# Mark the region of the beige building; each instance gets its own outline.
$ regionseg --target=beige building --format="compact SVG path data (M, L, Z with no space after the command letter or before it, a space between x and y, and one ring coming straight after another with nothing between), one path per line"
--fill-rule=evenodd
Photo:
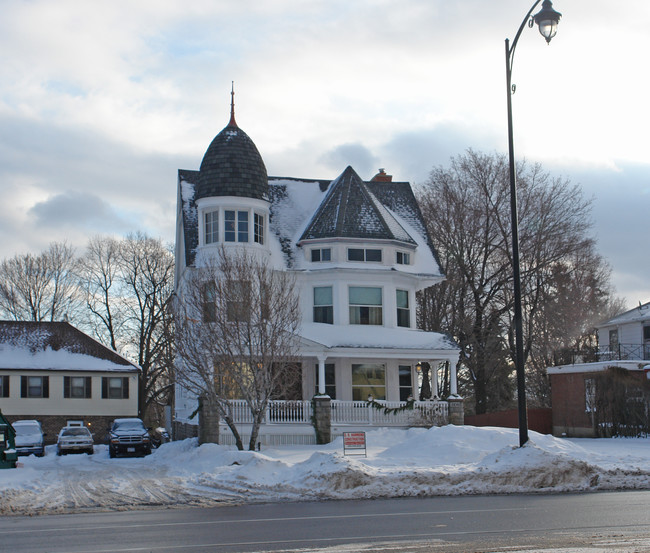
M60 429L71 422L80 423L90 428L97 441L102 441L113 418L138 416L138 400L140 377L140 368L69 324L64 322L28 322L0 321L0 409L11 422L24 419L35 419L41 422L48 443L54 442Z

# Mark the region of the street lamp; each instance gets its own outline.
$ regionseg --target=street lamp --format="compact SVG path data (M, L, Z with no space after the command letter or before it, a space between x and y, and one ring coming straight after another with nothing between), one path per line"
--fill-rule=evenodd
M535 22L547 43L555 36L561 14L552 9L552 1L544 0L541 11L532 17L532 13L542 0L537 0L530 9L519 28L510 47L509 39L505 39L507 94L509 156L509 169L511 202L513 270L514 290L514 313L516 356L515 360L517 381L520 447L528 441L528 433L526 403L522 311L518 226L518 218L513 130L512 107L512 95L516 89L511 82L514 53L519 38L525 26L532 27Z

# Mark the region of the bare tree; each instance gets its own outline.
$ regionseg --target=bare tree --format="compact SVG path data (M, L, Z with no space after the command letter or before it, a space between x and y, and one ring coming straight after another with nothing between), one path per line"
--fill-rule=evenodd
M17 255L12 258L4 260L0 265L0 311L5 317L17 320L42 321L58 321L74 317L80 305L75 272L77 263L74 248L65 243L52 242L48 249L37 255L29 254Z
M258 259L248 252L221 248L215 257L205 260L201 267L192 270L184 282L177 303L175 323L177 355L177 379L183 386L212 404L233 433L237 447L243 450L243 442L233 414L233 399L244 399L253 419L248 449L254 450L262 420L269 401L300 380L300 368L297 362L297 348L296 335L300 320L300 309L293 276L284 271L275 271L267 263Z
M90 240L85 254L80 263L80 281L85 292L88 315L85 322L99 340L136 362L142 369L139 411L142 418L159 420L161 406L169 402L173 381L172 377L173 357L170 328L172 316L170 303L173 291L174 259L170 249L159 240L151 238L143 234L133 234L120 241L109 237L95 237Z
M120 272L120 242L114 238L108 237L95 236L89 240L85 254L79 261L80 283L85 293L87 316L84 325L90 328L95 336L114 350L118 351L118 337L124 318L120 310L121 302L113 300L120 297L118 290L120 286L119 276Z
M440 324L438 328L451 333L461 346L461 363L467 370L458 384L469 383L469 395L473 395L476 414L510 406L514 392L512 377L514 349L511 239L508 163L505 155L490 155L468 150L464 155L453 158L449 168L436 167L419 193L419 200L433 242L439 253L447 281L423 293L419 300L419 315L424 326ZM596 255L593 241L589 236L591 202L583 198L580 188L563 179L553 178L539 166L520 163L518 167L518 185L521 268L525 339L525 357L529 360L539 352L541 322L548 313L549 301L560 293L556 277L561 267L572 267L573 275L578 278L578 267L592 266L592 288L600 290L604 297L589 307L576 308L575 322L589 311L597 312L612 298L608 272L602 259ZM594 298L575 287L562 289L569 297L563 300L583 306ZM567 327L562 331L576 333L577 327ZM543 386L536 386L544 397ZM594 324L590 316L584 323Z

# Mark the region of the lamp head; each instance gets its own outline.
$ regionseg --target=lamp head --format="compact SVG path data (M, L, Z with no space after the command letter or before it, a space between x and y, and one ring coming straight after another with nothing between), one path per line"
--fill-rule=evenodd
M533 19L538 26L540 33L545 39L547 43L550 43L551 39L557 34L557 26L561 17L561 14L553 9L551 0L544 0L541 11L534 16Z

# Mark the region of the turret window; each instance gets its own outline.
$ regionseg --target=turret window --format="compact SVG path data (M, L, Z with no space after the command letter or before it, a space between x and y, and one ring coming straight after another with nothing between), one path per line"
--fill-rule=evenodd
M258 213L254 213L254 242L263 245L264 243L264 216Z
M224 213L224 238L226 242L248 242L249 228L249 220L247 211L242 211L226 210Z
M205 213L205 244L210 244L215 243L219 241L218 215L218 211L213 211Z

